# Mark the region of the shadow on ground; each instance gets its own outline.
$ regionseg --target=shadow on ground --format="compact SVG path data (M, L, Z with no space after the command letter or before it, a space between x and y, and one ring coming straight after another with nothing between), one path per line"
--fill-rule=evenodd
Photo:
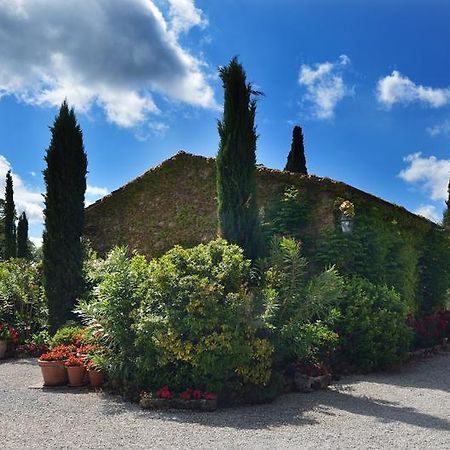
M360 383L371 383L413 388L449 391L447 374L450 366L450 353L425 362L410 364L398 373L347 377L340 383L325 391L320 391L309 394L288 394L281 397L271 404L250 406L220 410L213 413L204 413L188 411L142 411L138 406L123 401L119 398L104 394L104 415L114 415L133 412L140 420L147 418L166 420L184 423L201 424L210 427L223 427L246 430L266 429L292 425L314 425L321 421L321 416L334 416L342 411L357 415L373 417L383 423L397 422L434 430L450 430L450 421L421 412L416 409L370 396L362 396L357 393L356 386Z

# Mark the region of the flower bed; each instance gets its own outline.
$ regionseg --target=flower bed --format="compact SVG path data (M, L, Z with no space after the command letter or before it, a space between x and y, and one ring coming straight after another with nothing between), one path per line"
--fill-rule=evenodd
M166 385L153 393L142 392L140 398L140 406L144 409L161 409L165 410L170 409L181 409L207 411L211 412L217 410L217 395L209 392L203 392L200 390L188 389L182 392L177 396L174 395Z

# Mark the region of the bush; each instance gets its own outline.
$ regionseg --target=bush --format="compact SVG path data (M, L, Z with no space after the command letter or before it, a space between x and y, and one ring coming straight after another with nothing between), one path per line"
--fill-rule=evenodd
M160 258L151 262L149 268L149 278L145 288L146 295L139 310L136 328L139 357L138 362L139 379L146 388L167 385L176 390L191 387L211 391L222 391L226 389L240 389L244 384L265 385L271 376L272 347L268 340L256 337L253 297L246 286L250 275L250 262L243 257L243 252L237 245L229 245L222 239L189 249L176 247Z
M77 345L82 337L83 332L83 328L79 326L66 326L59 329L50 340L50 347L53 348L62 345Z
M47 311L44 293L41 281L41 269L40 265L23 260L10 260L6 262L0 262L0 322L8 324L17 330L22 341L31 338L32 334L40 331L46 327L47 323Z
M269 268L263 272L263 294L265 301L263 312L261 318L270 332L275 345L278 361L289 362L301 362L305 364L315 364L324 362L337 345L338 337L332 330L332 325L339 316L339 312L336 307L342 294L343 281L334 268L330 268L307 281L305 276L307 263L306 259L301 256L301 243L292 238L273 238L271 253L268 262Z
M101 341L107 349L106 363L108 367L109 377L117 386L122 388L126 391L135 387L135 368L136 354L134 348L135 335L133 327L133 313L139 305L145 293L143 286L148 277L148 263L144 257L136 254L130 257L127 249L123 247L117 247L110 252L106 260L90 264L87 270L87 277L92 289L87 297L80 302L76 311L87 327L87 339L94 342Z
M412 336L411 331L407 324L408 310L407 304L394 289L376 285L364 278L355 276L347 280L345 291L345 295L340 304L342 315L338 325L338 329L341 336L342 355L348 363L363 370L380 369L386 368L402 360L409 348Z

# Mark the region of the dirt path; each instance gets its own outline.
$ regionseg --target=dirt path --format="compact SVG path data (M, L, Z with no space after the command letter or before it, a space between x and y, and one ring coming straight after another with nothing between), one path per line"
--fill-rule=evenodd
M377 374L360 377L347 377L329 390L307 394L290 394L282 397L272 404L219 411L215 413L204 414L189 412L157 412L145 411L112 397L87 391L44 391L28 387L40 383L40 373L35 361L27 360L6 361L0 364L0 447L4 449L49 448L105 449L130 448L203 448L247 448L269 449L280 448L344 448L393 448L450 449L450 352L419 363L410 364L398 374Z

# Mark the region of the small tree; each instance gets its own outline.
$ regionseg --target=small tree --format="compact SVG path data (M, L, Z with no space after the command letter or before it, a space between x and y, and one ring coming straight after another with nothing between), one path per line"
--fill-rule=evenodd
M302 130L300 126L295 126L293 130L293 136L292 140L291 149L288 155L287 162L285 169L287 171L304 174L307 175L306 160L305 155L304 144L304 140Z
M256 103L252 96L256 93L246 81L246 75L242 66L235 56L228 65L220 69L220 76L222 80L224 89L224 108L223 119L218 124L220 143L216 161L217 169L217 184L219 235L231 243L235 243L242 247L247 258L255 259L260 253L262 245L262 236L257 206L255 173L256 169L256 142L257 138L254 123L256 108Z
M29 259L30 257L30 252L28 238L28 221L25 211L19 217L17 228L17 254L18 258Z
M5 259L7 260L13 258L17 256L16 231L16 213L14 201L13 180L12 181L11 171L8 171L6 178L5 199L4 222L5 253Z
M75 317L72 312L76 302L84 288L82 265L83 261L83 253L81 240L84 224L84 199L86 187L87 157L84 149L82 132L77 122L73 109L69 109L66 101L64 101L51 129L52 137L45 159L47 167L44 171L44 178L47 190L45 196L45 229L43 237L43 258L44 280L49 312L49 321L52 332L69 320Z
M448 188L447 193L448 191L448 198L446 202L446 206L443 217L443 224L444 228L450 231L450 182L449 180Z

